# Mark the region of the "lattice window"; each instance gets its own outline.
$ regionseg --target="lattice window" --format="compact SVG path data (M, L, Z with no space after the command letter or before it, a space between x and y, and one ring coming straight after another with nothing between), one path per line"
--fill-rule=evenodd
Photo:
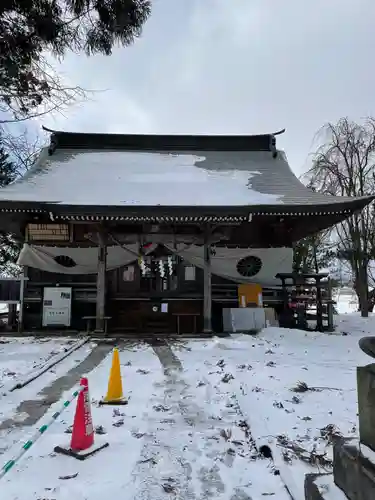
M69 224L36 224L32 223L27 225L27 235L29 241L69 241L70 239Z

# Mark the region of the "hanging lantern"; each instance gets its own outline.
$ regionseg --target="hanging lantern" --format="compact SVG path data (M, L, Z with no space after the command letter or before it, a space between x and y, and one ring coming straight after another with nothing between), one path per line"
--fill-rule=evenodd
M159 265L159 272L161 277L164 278L165 274L165 272L164 263L162 259L160 259L158 263Z
M167 260L169 275L172 275L173 273L173 261L172 256L168 256L168 260Z

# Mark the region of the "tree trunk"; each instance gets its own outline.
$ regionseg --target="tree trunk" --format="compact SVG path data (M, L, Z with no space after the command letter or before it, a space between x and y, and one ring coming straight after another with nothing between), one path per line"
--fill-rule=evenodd
M356 292L358 297L359 305L359 309L362 317L368 317L369 311L368 296L368 292L367 265L359 265L358 274L356 281Z

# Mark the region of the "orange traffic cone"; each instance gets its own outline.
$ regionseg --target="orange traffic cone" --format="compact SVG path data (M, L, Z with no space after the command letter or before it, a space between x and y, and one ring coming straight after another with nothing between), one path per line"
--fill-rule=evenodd
M79 385L85 387L78 395L77 405L73 425L71 442L69 447L56 446L54 450L55 452L64 454L80 460L83 460L109 445L106 442L99 445L94 445L94 431L91 413L91 406L87 378L82 378Z
M100 404L115 405L124 405L128 403L128 400L124 397L123 393L121 373L118 349L116 347L113 352L112 364L109 378L107 394Z

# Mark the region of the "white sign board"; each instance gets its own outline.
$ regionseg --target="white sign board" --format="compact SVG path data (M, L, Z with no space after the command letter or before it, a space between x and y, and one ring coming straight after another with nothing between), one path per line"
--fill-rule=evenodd
M70 326L71 322L71 307L72 289L67 287L44 287L43 308L43 327L54 326Z

